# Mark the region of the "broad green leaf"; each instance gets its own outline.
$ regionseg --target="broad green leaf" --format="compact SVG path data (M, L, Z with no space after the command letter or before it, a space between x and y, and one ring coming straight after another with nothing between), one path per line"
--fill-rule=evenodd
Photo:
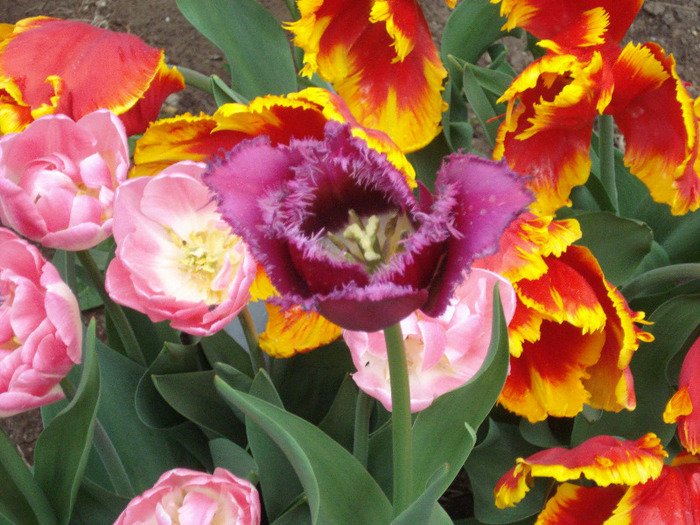
M654 235L648 226L638 221L619 217L609 212L586 212L575 215L575 219L579 222L583 235L576 243L590 249L600 265L607 280L615 285L619 285L628 279L650 251Z
M381 489L351 454L312 424L267 402L234 390L217 378L216 383L223 397L230 403L236 406L265 431L285 453L301 481L311 509L312 524L342 524L385 525L390 521L392 512L391 505Z
M497 96L499 98L510 85L515 77L501 71L492 69L491 67L485 68L474 65L467 62L464 66L472 72L473 77L476 81L485 91Z
M35 525L53 525L57 523L56 517L47 497L42 490L21 458L14 443L8 438L4 431L0 428L0 477L2 484L0 492L0 520L4 517L12 524Z
M495 506L494 489L499 479L514 466L518 457L528 457L541 449L524 441L517 426L489 420L489 429L486 438L475 448L466 462L465 466L474 495L475 516L482 522L496 524L505 524L531 516L539 512L543 508L548 482L539 480L525 498L514 507L499 509Z
M294 468L284 452L267 432L248 416L245 416L246 428L250 450L258 466L258 475L267 514L271 520L275 520L289 509L303 493L303 488ZM261 371L256 376L250 389L250 394L281 409L285 408L267 373Z
M393 525L412 525L420 523L440 525L446 523L451 524L451 521L444 511L440 512L440 507L437 501L444 491L443 486L449 474L449 469L447 463L436 471L425 489L409 507L390 523Z
M93 319L88 328L84 345L82 375L80 382L73 398L65 409L55 416L41 434L36 444L34 459L34 476L51 502L60 523L68 524L92 442L100 389L100 373L95 353L95 323Z
M565 444L560 442L554 435L551 430L547 420L534 423L530 423L526 418L521 418L519 425L519 430L523 439L532 445L543 448L563 447Z
M258 468L253 458L242 448L233 442L223 438L218 438L210 441L209 444L215 467L225 468L235 475L241 478L246 479L252 483L257 483L258 477Z
M218 75L212 75L210 78L212 92L216 103L219 107L227 103L231 103L233 102L243 104L248 104L248 100L240 94L231 89Z
M353 447L355 412L358 394L358 390L349 374L343 381L327 414L319 424L318 427L325 432L337 442L345 447L347 450L352 451Z
M634 379L637 405L634 411L624 410L618 413L604 412L601 418L593 423L588 423L582 415L576 417L571 439L574 446L594 436L604 434L618 436L628 439L637 439L647 432L654 432L666 446L673 437L676 426L663 423L662 415L666 405L672 394L666 372L669 363L676 353L683 348L689 338L695 335L700 319L700 295L676 297L661 305L648 319L655 324L645 328L656 337L652 343L642 343L632 359L630 366Z
M241 422L237 419L231 409L221 398L214 387L215 371L210 370L175 374L155 375L151 378L155 387L166 403L181 415L198 425L222 437L228 438L241 445L245 444L245 429Z
M469 455L476 439L475 432L483 421L495 403L504 385L508 369L509 359L507 326L503 313L497 287L494 290L492 337L486 358L481 368L473 378L464 385L439 397L427 408L419 413L413 425L414 493L421 493L434 472L445 464L449 464L449 475L444 478L442 491L446 490L459 471Z
M497 111L481 85L479 83L471 67L466 67L463 73L463 89L466 99L473 110L483 129L485 136L492 148L495 143L497 134L501 121L498 117L503 113L500 109Z
M71 525L112 525L129 502L128 498L121 497L84 478L79 488L78 495L73 511L70 522Z
M212 368L218 363L223 363L232 367L246 374L252 379L253 373L249 354L240 344L224 330L222 330L210 336L201 339L200 344Z
M190 23L206 37L222 50L228 61L232 72L232 89L249 99L269 94L282 95L296 90L296 71L288 39L280 24L267 10L254 0L208 0L204 3L200 0L177 0L177 6Z

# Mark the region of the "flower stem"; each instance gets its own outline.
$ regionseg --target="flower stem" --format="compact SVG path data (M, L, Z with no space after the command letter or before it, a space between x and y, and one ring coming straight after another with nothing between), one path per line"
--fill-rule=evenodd
M412 452L411 431L412 421L410 407L410 394L407 362L400 325L396 324L384 329L384 333L388 356L392 403L393 478L393 506L394 516L398 516L410 505L412 493Z
M213 96L213 90L212 90L210 77L201 73L186 67L177 65L177 69L183 76L186 85L193 87L209 94Z
M616 183L614 148L614 121L612 116L604 114L599 116L599 146L598 151L600 167L600 176L601 182L607 193L612 207L612 211L618 213L618 195Z
M140 364L145 366L146 362L135 334L122 308L112 300L106 291L104 278L92 256L88 250L85 250L76 252L81 263L91 280L94 286L104 303L106 311L114 323L118 334L122 342L127 357Z
M365 467L367 467L369 439L369 422L373 407L374 399L360 390L357 397L355 411L354 433L353 440L353 454L358 461Z
M267 370L266 362L262 351L259 345L259 340L256 327L250 312L246 306L242 309L238 315L238 319L241 325L248 347L254 374L261 369Z

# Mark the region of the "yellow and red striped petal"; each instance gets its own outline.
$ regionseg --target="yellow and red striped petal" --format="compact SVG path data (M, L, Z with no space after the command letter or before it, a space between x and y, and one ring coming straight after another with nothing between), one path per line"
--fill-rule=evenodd
M259 342L261 349L273 357L282 358L290 357L298 353L305 353L336 340L341 334L341 328L327 320L314 311L303 311L299 305L286 310L282 310L274 304L267 302L266 306L268 314L268 320L265 331L260 335Z
M642 5L644 0L582 0L572 1L550 0L501 0L501 15L508 17L505 29L520 27L525 29L540 39L554 40L570 46L577 45L577 41L587 42L590 38L583 29L588 29L587 33L594 33L598 31L597 24L585 25L586 18L585 13L597 8L604 10L610 18L605 35L606 42L619 43L631 24ZM565 41L565 37L571 37L572 33L584 37L579 40ZM500 0L491 0L493 4ZM575 26L582 26L577 30Z
M568 525L605 525L627 489L623 487L612 485L605 487L585 487L568 483L564 483L558 487L554 496L548 500L545 507L538 517L536 525L560 525L564 523Z
M633 174L639 177L649 188L653 199L668 204L673 214L682 214L700 208L700 165L698 161L699 127L698 123L700 111L694 108L694 102L687 91L682 80L677 76L673 56L667 56L657 44L647 43L642 46L630 44L623 49L613 68L615 88L611 104L606 111L614 116L617 124L626 141L625 163Z
M693 525L700 522L700 463L689 462L673 466L665 466L658 477L647 482L630 487L620 502L613 516L605 525L663 524L668 525Z
M63 113L76 120L100 107L123 116L128 135L143 131L149 122L156 118L163 101L169 94L184 89L184 82L180 73L164 66L163 51L150 47L134 35L113 32L82 22L39 17L20 20L0 44L0 116L10 116L0 120L0 132L17 129L18 124L26 125L28 111L32 120L49 113Z
M677 431L681 443L685 449L694 454L700 453L700 410L694 409L700 406L700 338L690 348L684 359L679 379L679 390L669 401L662 417L666 423L678 423Z
M509 103L506 117L498 132L494 154L495 159L504 158L515 171L531 177L529 185L538 198L530 208L540 215L549 215L562 206L569 204L569 195L572 188L586 181L590 170L589 147L594 120L600 108L604 107L609 97L610 88L601 53L592 53L590 60L583 62L573 55L548 55L530 65L516 78L499 101Z
M299 92L283 96L270 95L254 99L247 105L233 103L222 105L212 116L203 114L196 116L187 114L154 122L137 142L134 153L134 166L130 172L131 177L156 174L169 165L182 160L202 161L233 148L240 141L262 135L268 136L274 144L288 144L291 138L322 138L325 124L330 120L348 122L352 127L353 135L365 141L372 148L387 155L388 160L404 174L411 187L416 187L414 169L400 149L382 131L366 129L358 124L340 97L320 88L308 88Z
M441 114L445 107L441 94L443 81L446 75L423 14L415 0L358 0L351 2L343 0L299 0L298 5L302 18L286 26L295 34L294 43L305 51L302 73L309 76L315 72L332 84L335 90L347 103L352 113L363 127L384 131L403 151L410 152L425 146L439 133Z
M600 486L617 485L636 485L658 477L661 473L667 455L655 434L650 433L635 441L621 441L609 436L597 436L572 449L556 448L541 451L526 459L518 458L516 466L503 476L495 487L496 505L500 508L512 506L523 498L531 486L534 477L550 477L562 482L578 479L582 477L593 481Z

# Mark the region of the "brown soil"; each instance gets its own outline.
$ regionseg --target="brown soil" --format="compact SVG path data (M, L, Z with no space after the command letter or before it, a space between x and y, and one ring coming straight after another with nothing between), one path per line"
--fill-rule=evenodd
M215 73L225 78L222 53L187 23L178 10L174 0L150 0L146 2L130 0L19 0L13 1L5 0L0 3L0 22L13 23L22 18L39 15L86 21L112 30L136 34L153 46L164 48L168 63L185 66L207 73ZM634 42L656 41L668 52L673 53L678 63L678 72L682 78L694 85L689 88L694 97L700 96L700 0L647 0L628 35ZM34 443L41 429L41 421L37 410L26 414L0 420L0 425L18 445L29 462L32 458ZM167 102L166 111L173 114L189 111L194 113L214 111L215 105L209 97L189 87L182 93L172 96ZM434 34L438 35L449 11L443 0L421 0ZM262 0L281 20L287 16L284 0Z

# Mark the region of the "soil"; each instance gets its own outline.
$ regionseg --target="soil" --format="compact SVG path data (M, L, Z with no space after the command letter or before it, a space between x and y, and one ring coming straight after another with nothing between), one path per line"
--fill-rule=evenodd
M40 15L82 20L111 30L136 34L153 46L165 49L168 64L185 66L206 73L215 73L226 79L223 56L220 51L194 29L179 12L174 0L150 0L146 2L130 0L0 0L0 22L13 23L22 18ZM700 96L700 0L647 0L628 34L628 39L637 42L655 41L676 58L679 76L691 84L689 88L694 97ZM42 428L39 410L0 420L0 425L21 450L27 462L32 461L34 443ZM197 114L201 111L212 112L216 106L210 97L192 88L169 97L164 112L173 115L188 111ZM442 27L450 11L443 0L422 0L421 3L434 35L439 39ZM288 19L284 0L260 0L281 20ZM516 53L514 66L519 70L531 59L523 53Z

